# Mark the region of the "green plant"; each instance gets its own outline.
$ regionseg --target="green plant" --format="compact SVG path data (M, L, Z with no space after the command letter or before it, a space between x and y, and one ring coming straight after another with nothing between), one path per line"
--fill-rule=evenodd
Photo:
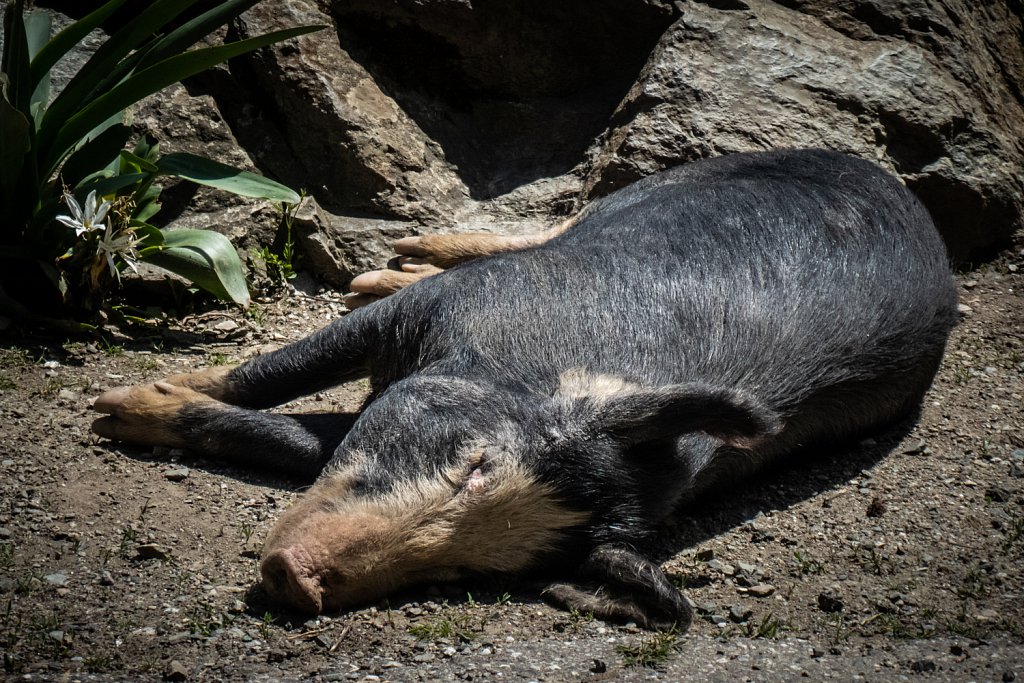
M229 359L227 355L223 353L216 352L209 355L207 361L209 365L214 366L221 366L229 364Z
M136 14L104 42L51 102L50 71L79 41L110 18L126 0L111 0L51 38L49 16L40 10L24 11L25 0L9 0L5 14L0 109L0 213L5 219L0 225L0 309L36 322L45 322L35 311L60 312L95 310L120 280L120 272L143 260L180 274L223 299L245 305L250 300L237 255L227 239L215 232L183 229L162 231L148 222L160 210L158 177L175 176L245 196L295 204L300 200L295 192L268 179L190 154L160 155L157 143L146 137L128 151L130 128L123 123L125 109L168 86L241 54L321 28L302 26L212 47L189 49L260 0L221 0L189 19L175 23L198 0L157 0Z
M641 640L638 644L630 646L624 645L616 645L616 651L622 656L623 664L628 667L639 667L656 668L667 661L669 657L680 649L679 637L674 631L658 632L650 637Z
M295 254L292 227L296 211L306 196L305 191L301 191L299 203L282 203L280 208L281 214L279 237L281 244L279 253L266 246L261 249L258 256L266 265L267 274L275 283L280 284L295 277Z
M0 546L0 568L7 569L13 566L14 550L14 545L11 543L2 543Z
M760 620L756 625L752 622L748 623L747 627L747 633L748 637L767 639L774 639L779 637L782 631L788 630L788 625L783 621L774 616L774 614L770 613Z
M436 617L422 621L409 627L408 632L420 640L436 640L444 638L456 638L464 642L471 642L481 630L481 624L470 616L455 609L448 608L446 603L442 613Z
M239 527L239 532L243 539L244 545L248 545L252 536L255 531L255 528L253 524L246 522L242 522Z
M264 641L269 640L271 633L271 627L276 621L275 617L269 612L265 612L261 619L261 623L259 625L259 632Z
M793 552L794 558L798 566L800 575L817 575L823 573L824 569L823 565L818 561L805 555L799 550Z

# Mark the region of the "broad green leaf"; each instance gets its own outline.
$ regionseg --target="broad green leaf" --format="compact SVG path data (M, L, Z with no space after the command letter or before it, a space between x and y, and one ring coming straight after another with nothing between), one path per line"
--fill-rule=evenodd
M159 157L159 142L149 134L144 134L137 142L133 150L135 155L155 164Z
M4 17L4 49L0 69L7 77L3 92L12 106L27 116L30 112L30 97L34 88L30 85L28 42L23 14L23 0L17 0L7 5Z
M144 181L149 178L151 174L141 173L130 173L105 177L100 174L96 174L87 181L83 181L76 188L76 194L88 193L95 190L99 196L109 196L123 189Z
M170 58L134 74L106 93L98 97L73 116L62 126L54 141L49 145L45 163L41 165L48 173L52 173L68 151L95 126L140 100L170 85L244 53L281 41L317 30L321 27L300 27L275 32L225 45L200 49ZM56 105L56 100L47 112L44 126L49 122Z
M129 172L137 172L158 173L160 169L153 163L126 150L119 152L122 159L122 166L123 170ZM131 169L124 169L125 164Z
M119 154L130 137L132 132L130 128L121 124L117 124L111 127L76 150L61 167L61 178L63 182L72 187L76 187L87 175L95 171L98 166L106 166L109 161L119 159Z
M250 298L240 261L234 248L226 237L216 232L201 230L180 229L163 231L164 245L158 250L140 253L144 260L182 276L223 300L232 301L244 307L249 306Z
M71 117L104 93L96 92L97 87L107 79L118 63L197 0L158 0L149 5L144 12L140 12L126 25L102 44L88 61L83 65L51 104L41 125L40 148L45 153L49 152L53 134ZM86 127L74 140L64 146L63 151L67 151L91 129L112 115L141 98L138 98L114 110L109 111Z
M49 15L41 10L32 10L25 18L25 23L28 51L30 59L34 58L45 45L49 39L51 27L51 21ZM50 92L50 79L48 74L33 85L34 89L30 98L30 112L34 121L38 123L41 119L40 112L46 109ZM33 81L30 74L29 78L30 88Z
M45 45L33 59L31 65L31 83L37 83L47 76L54 65L89 34L111 15L126 0L111 0L85 17L64 29Z
M7 209L8 203L13 197L25 165L25 157L31 146L30 125L25 116L11 105L4 96L0 94L0 197L3 203L4 223L8 222L11 217Z
M139 244L139 252L141 257L145 260L145 255L151 251L160 249L164 243L163 233L160 229L141 220L134 219L130 221L129 225L142 240Z
M222 26L262 0L228 0L220 2L216 6L172 31L160 39L140 61L136 68L141 69L149 67L171 56L182 53L221 26Z
M294 204L300 201L299 195L288 187L262 176L235 168L209 159L186 153L177 153L164 156L157 163L160 173L174 175L198 183L244 196Z

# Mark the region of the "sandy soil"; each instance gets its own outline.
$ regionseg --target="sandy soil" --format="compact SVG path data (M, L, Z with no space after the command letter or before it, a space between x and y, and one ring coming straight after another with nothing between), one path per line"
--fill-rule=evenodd
M663 536L664 566L696 605L699 616L687 635L648 633L554 610L539 600L537 587L509 580L423 587L367 609L310 621L272 608L258 586L256 565L261 539L303 484L240 471L186 453L124 448L91 436L89 401L107 387L155 380L165 375L243 359L263 346L296 339L341 313L336 294L289 295L243 315L216 311L175 323L146 326L99 343L7 335L0 350L0 645L6 680L396 680L596 681L601 680L902 680L919 677L955 681L1024 681L1024 274L1024 251L1015 251L981 269L960 276L963 317L919 419L839 451L825 451L684 511ZM354 410L367 387L357 383L285 407L293 411Z

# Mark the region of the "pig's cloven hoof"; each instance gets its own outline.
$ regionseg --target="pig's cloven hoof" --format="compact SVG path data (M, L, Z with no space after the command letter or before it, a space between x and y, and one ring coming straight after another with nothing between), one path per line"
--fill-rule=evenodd
M417 258L399 257L392 262L398 269L378 270L364 273L354 278L349 286L353 293L345 297L345 305L351 309L366 305L390 295L411 284L432 275L442 272L442 270Z
M92 430L101 437L141 445L156 445L172 447L188 447L185 437L177 423L183 409L188 405L216 403L213 398L189 388L160 381L152 384L118 388L106 391L93 403L93 409L109 415L95 420L92 425Z

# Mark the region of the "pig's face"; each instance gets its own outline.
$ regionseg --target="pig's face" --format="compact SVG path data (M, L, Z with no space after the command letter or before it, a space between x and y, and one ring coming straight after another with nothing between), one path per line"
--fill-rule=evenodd
M540 554L556 548L563 530L586 521L587 515L564 508L548 485L539 482L514 456L477 443L462 452L455 464L440 471L397 482L390 490L376 491L363 488L363 476L374 461L356 453L348 467L320 479L298 502L286 511L266 542L261 570L265 587L274 599L309 613L340 609L372 601L403 587L429 581L450 580L466 572L514 572L528 568Z

